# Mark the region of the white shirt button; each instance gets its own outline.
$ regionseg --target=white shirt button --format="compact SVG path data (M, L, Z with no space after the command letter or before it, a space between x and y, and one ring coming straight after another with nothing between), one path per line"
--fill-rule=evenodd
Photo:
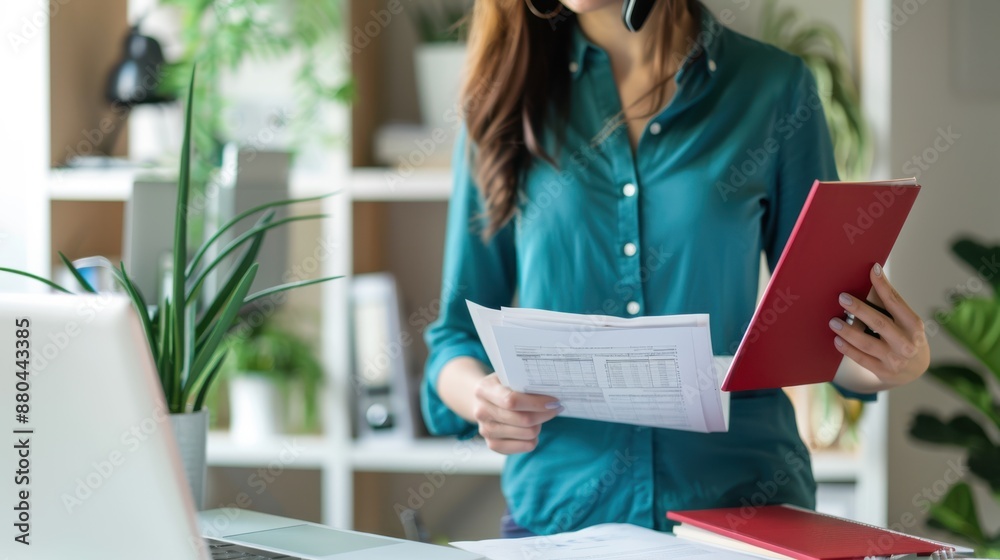
M575 73L578 71L579 67L578 63L575 61L571 61L569 64L569 70L571 73Z
M715 61L711 59L708 62L708 67L710 71L711 72L715 72L717 69L717 65Z
M652 135L657 135L661 132L662 128L660 124L655 122L650 125L649 130Z
M623 251L625 255L630 257L635 255L637 251L637 246L633 243L626 243L623 247Z
M638 302L634 301L629 301L626 306L626 310L630 315L634 315L638 314L640 310L640 306Z
M625 197L631 197L635 195L637 190L636 186L632 183L628 183L623 186L622 191Z

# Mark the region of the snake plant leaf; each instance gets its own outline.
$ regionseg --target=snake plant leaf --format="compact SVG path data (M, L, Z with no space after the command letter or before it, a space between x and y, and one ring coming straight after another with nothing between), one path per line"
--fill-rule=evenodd
M222 286L198 321L195 334L196 340L200 341L207 331L209 326L221 311L224 304L229 294L233 292L244 274L255 261L264 240L265 232L262 231L254 237L252 242L243 251L230 271L227 278L223 282ZM260 218L256 225L268 224L276 213L271 211Z
M986 539L978 520L974 497L970 486L964 482L959 482L954 485L942 500L931 505L927 522L929 526L944 530L960 537L970 539L977 545L985 544Z
M173 253L172 295L173 307L173 366L175 370L171 375L171 386L166 389L172 410L177 406L176 399L180 398L178 389L182 381L190 372L191 357L185 343L187 339L186 320L187 311L186 300L186 275L182 273L187 265L187 235L189 202L191 141L193 99L195 86L196 66L192 65L188 87L184 130L180 158L180 168L178 182L178 192L175 209L175 223Z
M172 317L169 300L165 299L157 311L158 319L158 338L157 345L158 359L156 363L161 382L161 386L165 388L169 385L169 373L172 369L170 365L170 358L172 355L172 348L170 345L170 338L172 334L172 326L170 322Z
M967 349L978 359L1000 380L1000 298L990 298L970 297L957 300L951 310L936 312L935 317L938 322L954 339Z
M939 364L930 366L927 372L932 378L944 385L971 404L975 408L989 418L1000 427L1000 408L994 402L985 380L979 373L965 366L957 364Z
M931 443L960 446L968 448L992 448L993 444L990 438L977 421L967 415L961 414L954 417L947 422L944 422L934 415L926 412L919 412L910 427L910 433L914 438Z
M73 292L52 281L28 272L18 270L5 267L0 267L0 272L5 272L24 277L43 283L54 289L67 294L72 294Z
M58 255L63 263L69 270L76 280L84 290L92 294L96 294L97 292L83 276L76 267L62 252L58 252Z
M285 291L341 278L344 276L331 276L322 278L306 280L288 283L265 289L250 295L243 302L247 304L264 297Z
M325 214L317 214L315 215L293 216L275 221L262 226L252 228L239 236L229 243L222 249L217 257L206 266L191 283L191 287L189 292L188 301L191 302L196 298L201 286L207 278L208 274L224 261L225 258L230 254L259 233L293 222L327 218L329 216Z
M978 447L970 450L967 461L969 469L971 472L988 483L994 496L1000 501L1000 447L994 445L986 447Z
M282 206L320 200L338 194L339 190L324 194L315 196L269 202L249 209L239 214L228 221L206 241L203 244L192 258L190 263L186 269L186 273L190 276L204 257L209 248L226 232L248 217L268 209L273 209Z
M217 352L217 356L212 363L208 367L208 372L200 386L196 390L196 395L192 409L193 412L198 412L203 408L205 400L215 380L221 371L227 352L224 348L221 351Z
M231 328L256 275L259 265L255 262L244 275L236 289L231 293L218 320L214 324L207 338L200 347L191 369L192 375L190 383L195 381L201 376L207 373L205 369L209 362L215 354L227 331Z
M987 246L969 238L962 238L953 243L952 248L953 253L962 260L981 277L991 284L995 296L1000 298L1000 246Z
M130 278L127 274L123 261L120 264L120 274L115 277L120 277L119 283L124 288L132 303L140 319L141 324L153 357L154 364L158 362L158 349L152 325L147 306Z

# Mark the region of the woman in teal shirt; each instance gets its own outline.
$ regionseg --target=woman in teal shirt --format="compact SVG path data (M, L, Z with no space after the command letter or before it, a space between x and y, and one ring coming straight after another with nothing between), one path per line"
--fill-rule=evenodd
M478 0L471 18L469 74L464 92L465 122L454 157L454 189L449 209L440 317L425 334L430 350L422 392L423 415L433 434L483 435L491 449L508 455L501 482L510 511L504 535L549 534L606 522L626 522L666 531L666 510L785 503L814 507L815 487L808 451L799 438L791 404L780 389L732 394L730 431L705 434L558 417L559 404L550 397L515 393L499 384L472 324L465 299L494 308L517 301L521 307L622 316L710 313L714 352L732 355L754 312L761 251L773 269L814 180L837 180L830 139L813 77L800 59L722 27L707 9L694 0L660 0L639 33L628 32L620 21L621 0ZM895 319L884 318L855 294L842 296L841 305L881 334L881 340L864 334L861 322L850 325L831 317L831 340L847 357L834 382L843 393L862 399L917 378L928 366L929 354L921 320L894 291L876 263L870 274L878 295Z

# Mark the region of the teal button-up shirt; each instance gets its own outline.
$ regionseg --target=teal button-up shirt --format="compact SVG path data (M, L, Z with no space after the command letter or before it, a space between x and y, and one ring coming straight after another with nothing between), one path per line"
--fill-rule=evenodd
M575 30L570 53L569 117L557 152L552 130L542 137L559 166L538 162L529 169L522 186L525 197L514 220L486 244L479 237L483 206L470 166L465 134L460 136L454 159L454 191L450 202L440 318L425 333L430 352L422 388L422 407L429 429L436 434L474 435L476 428L447 409L435 390L441 368L454 357L471 356L490 364L468 314L465 299L493 308L511 304L516 293L521 307L622 316L710 313L713 350L718 355L734 353L755 308L761 252L773 269L815 179L837 179L830 137L813 77L800 59L727 29L703 7L697 44L676 77L677 91L670 103L649 121L633 154L625 126L606 126L622 110L608 55ZM775 390L733 394L729 432L705 434L558 417L543 425L535 451L507 457L501 484L515 522L536 533L549 534L606 522L623 522L667 530L666 510L731 506L752 506L781 502L814 507L815 487L808 451L799 438L792 407L783 392Z

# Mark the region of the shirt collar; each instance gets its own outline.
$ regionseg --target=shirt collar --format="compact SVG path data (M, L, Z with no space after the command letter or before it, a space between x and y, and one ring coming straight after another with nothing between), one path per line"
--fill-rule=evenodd
M679 73L683 74L689 72L688 67L697 66L713 74L718 70L718 57L720 50L720 36L725 29L710 10L698 0L697 5L700 15L700 28L689 51L688 56ZM602 50L585 37L578 24L574 24L572 33L570 55L570 68L571 74L574 79L583 74L586 67L588 51L598 52Z

